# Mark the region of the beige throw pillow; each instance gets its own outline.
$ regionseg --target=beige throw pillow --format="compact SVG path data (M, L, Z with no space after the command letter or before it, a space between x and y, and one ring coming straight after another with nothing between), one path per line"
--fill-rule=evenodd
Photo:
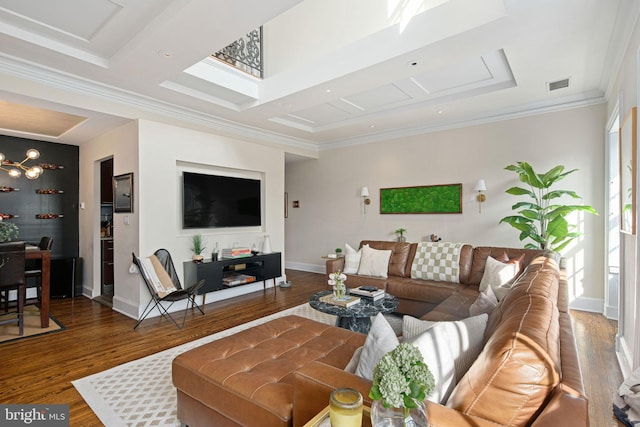
M515 277L518 272L519 266L515 263L503 263L491 257L486 258L484 273L479 286L479 292L485 292L490 285L499 302L510 290L510 281Z
M357 274L358 272L362 254L362 249L357 251L353 248L347 243L345 246L345 262L344 266L343 273L348 274Z
M422 354L423 358L434 378L435 387L432 393L426 399L436 403L444 404L455 387L455 372L454 359L449 346L449 338L442 325L435 325L422 333L406 341L417 347Z
M386 278L388 277L388 270L389 262L392 251L390 250L378 250L371 248L367 245L361 249L362 254L358 271L358 275L363 275Z
M497 298L493 291L492 287L488 286L484 292L481 292L476 300L469 308L469 316L476 316L484 313L489 314L493 311L498 304Z
M369 380L373 380L373 370L385 354L398 347L399 341L394 331L384 316L378 312L372 323L371 327L359 356L359 359L355 374L361 377ZM357 350L351 360L359 354ZM351 361L347 366L353 365Z
M403 316L403 337L408 340L436 326L442 328L447 338L447 343L454 361L455 369L455 384L461 379L477 358L483 347L484 332L488 318L487 313L457 321L447 321L437 322L421 320L408 316Z

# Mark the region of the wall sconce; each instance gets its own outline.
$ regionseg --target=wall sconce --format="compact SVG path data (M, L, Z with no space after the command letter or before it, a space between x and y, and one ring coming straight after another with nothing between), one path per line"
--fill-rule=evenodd
M369 192L368 187L362 187L361 192L362 201L363 205L363 214L366 214L366 206L370 204L371 202L370 196Z
M479 213L481 213L481 209L482 205L486 200L486 195L483 193L486 191L486 187L485 180L483 179L479 179L476 184L474 191L475 191L479 194L476 195L476 200L478 201L479 205Z
M37 165L31 167L27 167L23 164L28 161L37 159L40 155L39 151L35 149L29 149L26 153L26 158L22 161L18 163L8 161L3 153L0 153L0 170L6 171L11 178L19 178L24 170L25 176L29 179L36 179L43 173L43 169L41 166ZM10 170L1 166L7 166L12 167Z

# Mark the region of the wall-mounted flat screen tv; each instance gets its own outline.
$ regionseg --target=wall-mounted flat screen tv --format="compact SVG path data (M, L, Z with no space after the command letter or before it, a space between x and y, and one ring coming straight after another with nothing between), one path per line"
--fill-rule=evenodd
M183 228L211 228L261 226L261 180L252 179L187 172L183 172Z

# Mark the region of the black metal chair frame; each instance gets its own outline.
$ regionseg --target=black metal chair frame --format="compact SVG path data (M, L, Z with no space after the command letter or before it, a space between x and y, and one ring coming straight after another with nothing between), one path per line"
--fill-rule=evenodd
M148 277L144 274L144 270L141 265L140 259L132 252L133 262L138 269L149 292L151 297L142 315L135 325L134 330L156 307L163 318L166 315L179 329L183 329L186 319L187 312L191 304L191 308L195 307L204 315L202 307L195 301L198 291L203 287L205 283L204 279L199 281L195 284L183 289L176 272L173 262L169 253L166 249L159 249L153 253L158 259L170 277L176 289L176 290L163 297L159 296ZM185 308L181 325L179 325L169 311L170 307L176 302L184 299L188 300ZM162 303L168 303L167 307Z

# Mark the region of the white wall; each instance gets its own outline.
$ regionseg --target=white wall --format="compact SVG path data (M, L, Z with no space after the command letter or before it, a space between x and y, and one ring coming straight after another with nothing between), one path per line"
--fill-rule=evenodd
M79 200L85 204L85 209L80 209L79 220L80 255L83 259L83 293L91 299L101 294L101 273L100 266L101 261L100 244L100 162L110 157L114 157L114 175L134 171L134 178L137 174L137 151L138 129L136 122L131 122L80 146L80 171ZM118 254L118 259L115 265L119 268L124 264L121 257L124 248L137 247L137 232L122 228L121 214L117 214L113 225L114 243L114 253ZM121 304L137 299L137 292L132 292L125 286L119 285L114 300L114 308L122 311Z
M148 294L138 274L130 274L131 252L146 257L159 248L169 249L181 280L183 276L182 262L191 260L191 234L202 233L208 242L208 254L217 241L224 248L236 242L241 245L261 244L265 234L269 234L273 250L284 252L284 151L221 136L144 120L140 120L95 140L81 148L82 165L94 165L98 160L114 155L114 175L134 171L134 212L130 214L114 214L114 243L115 283L114 309L137 319L149 299ZM236 174L259 174L263 180L264 190L263 198L264 220L262 227L218 230L210 229L184 231L181 227L181 171L186 168L204 171L234 170ZM95 297L100 291L98 210L81 215L81 256L94 260L84 279L85 294ZM91 206L99 206L99 174L90 172L89 167L81 166L81 200L85 197L95 199ZM206 301L210 302L262 289L262 282L209 294ZM87 193L93 188L94 194Z
M394 240L393 231L400 227L407 229L407 241L420 241L433 233L441 236L443 240L469 243L475 246L484 245L522 247L517 231L498 220L512 213L511 206L521 199L506 194L504 190L518 183L517 176L503 167L518 161L528 161L539 173L559 164L580 170L563 180L557 188L574 190L602 214L580 218L584 237L566 251L574 306L602 311L604 302L603 240L604 236L604 146L605 106L599 105L470 127L321 152L320 159L290 164L286 166L286 188L290 202L299 200L302 207L295 209L289 206L289 216L286 222L287 267L324 273L324 262L320 257L347 243L355 247L363 239ZM463 214L403 215L379 215L379 188L443 184L463 183ZM485 179L488 189L481 215L472 190L479 178ZM368 186L373 201L366 215L361 214L361 186Z
M638 271L640 260L637 255L639 242L636 235L620 234L621 253L620 272L620 298L617 348L620 365L625 378L634 369L640 365L640 342L639 335L640 327L637 320L640 315L640 297L638 277ZM633 107L638 105L638 87L639 59L638 50L640 46L640 25L636 24L620 68L616 77L607 107L608 115L612 114L618 105L621 124L624 118ZM636 192L640 191L640 182L636 182ZM636 228L638 231L638 219L636 214ZM640 167L640 163L636 162L636 168Z

